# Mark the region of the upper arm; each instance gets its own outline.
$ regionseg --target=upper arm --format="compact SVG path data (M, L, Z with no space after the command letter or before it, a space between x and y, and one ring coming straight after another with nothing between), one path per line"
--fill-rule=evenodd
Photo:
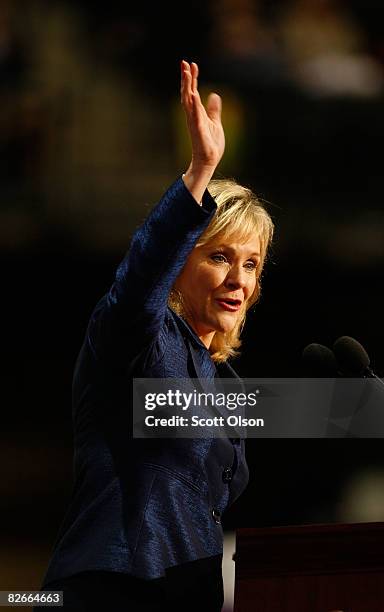
M198 205L180 178L167 191L142 225L134 233L129 250L117 269L114 281L109 291L98 303L92 314L88 329L89 340L92 344L93 350L100 354L104 351L131 354L161 336L161 331L164 327L169 293L187 258L199 237L209 223L216 209L216 204L207 191L203 199L203 206Z

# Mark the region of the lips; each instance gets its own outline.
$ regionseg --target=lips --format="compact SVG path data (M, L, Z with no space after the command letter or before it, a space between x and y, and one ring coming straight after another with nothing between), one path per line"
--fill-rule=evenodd
M220 306L222 308L227 311L231 312L235 312L239 310L241 306L242 302L238 299L224 298L217 298L216 301Z

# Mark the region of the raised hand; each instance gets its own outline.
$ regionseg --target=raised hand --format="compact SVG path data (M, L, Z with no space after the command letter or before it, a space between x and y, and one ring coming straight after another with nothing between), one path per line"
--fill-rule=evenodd
M225 139L223 127L221 121L221 97L215 93L210 94L205 108L202 102L198 90L198 67L196 63L189 63L183 60L181 64L181 100L185 113L192 146L192 160L184 179L187 186L193 194L199 201L207 185L223 155L225 147Z

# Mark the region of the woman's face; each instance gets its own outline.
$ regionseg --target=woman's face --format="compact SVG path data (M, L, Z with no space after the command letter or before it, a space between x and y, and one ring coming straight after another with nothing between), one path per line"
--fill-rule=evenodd
M250 238L246 241L240 242L235 236L225 240L218 238L203 246L195 247L189 256L175 284L176 289L181 292L187 320L205 345L209 347L215 332L228 332L232 330L238 319L244 312L247 300L251 297L256 287L257 269L260 259L260 241L258 236Z

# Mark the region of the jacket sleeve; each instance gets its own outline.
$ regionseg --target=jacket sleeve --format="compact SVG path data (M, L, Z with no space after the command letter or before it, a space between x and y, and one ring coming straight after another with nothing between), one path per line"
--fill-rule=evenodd
M206 189L201 206L195 200L180 177L166 192L144 222L135 232L132 238L129 250L117 270L114 281L108 293L100 300L92 314L87 331L87 339L94 354L99 359L105 356L120 358L122 352L128 356L156 338L162 330L167 309L168 295L187 258L199 237L207 227L216 210L216 203Z

